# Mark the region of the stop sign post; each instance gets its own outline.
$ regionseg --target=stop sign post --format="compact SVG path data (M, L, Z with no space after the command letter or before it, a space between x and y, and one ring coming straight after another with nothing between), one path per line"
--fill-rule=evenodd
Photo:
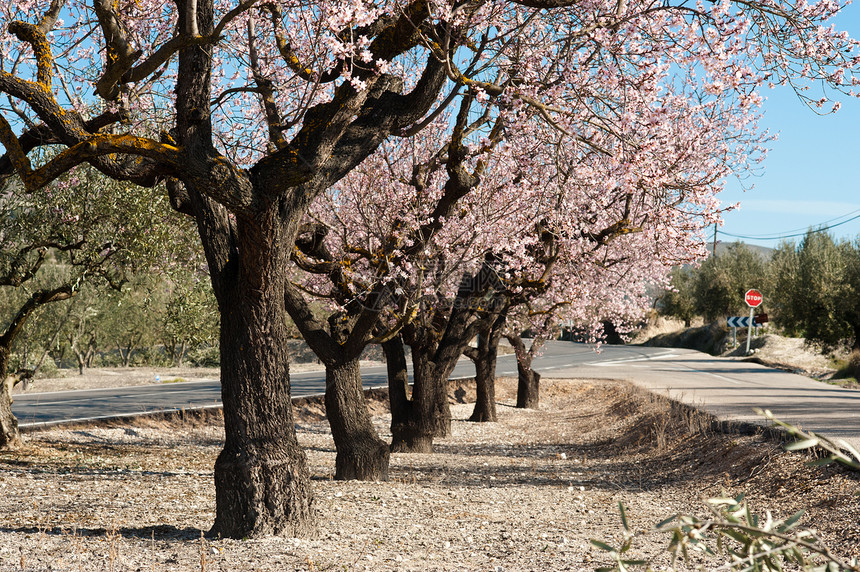
M750 289L745 294L745 300L746 304L752 308L756 308L762 304L763 300L762 294L758 290Z
M744 298L746 303L750 308L748 334L746 346L746 354L750 354L750 346L752 334L752 329L754 321L754 309L763 303L763 297L760 291L753 289L749 289L745 294Z

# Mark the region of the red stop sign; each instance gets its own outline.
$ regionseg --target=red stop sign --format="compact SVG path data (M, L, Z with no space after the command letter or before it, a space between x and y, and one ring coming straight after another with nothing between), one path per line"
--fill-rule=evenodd
M749 289L745 294L745 301L747 305L754 308L760 306L763 301L763 296L759 291L754 289Z

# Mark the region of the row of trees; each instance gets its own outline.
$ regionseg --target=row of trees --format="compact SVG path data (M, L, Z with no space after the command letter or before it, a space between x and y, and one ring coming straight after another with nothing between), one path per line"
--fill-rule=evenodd
M717 256L711 257L699 267L679 267L672 271L672 291L666 292L658 301L658 308L662 313L683 319L688 325L693 318L700 316L710 322L734 315L746 315L747 309L743 301L743 293L751 287L762 291L765 300L761 310L766 311L773 323L789 335L798 336L830 347L848 343L854 350L860 348L860 241L836 240L826 232L811 229L799 242L783 242L771 252L763 254L749 249L742 243L733 244Z
M391 374L393 448L422 452L451 427L445 392L447 375L463 350L481 363L483 418L491 417L493 345L509 326L512 337L528 325L544 327L549 316L587 324L641 310L647 282L663 283L668 268L703 256L702 229L718 220L720 180L760 155L757 109L762 84L814 80L848 92L857 65L854 40L823 24L840 9L836 3L777 5L771 2L580 2L564 0L455 1L415 0L385 2L210 0L110 2L106 0L14 0L1 17L9 32L0 38L0 90L10 101L0 107L1 174L17 175L29 197L47 193L53 182L88 165L111 179L150 189L166 186L170 207L195 222L219 310L225 445L215 464L216 518L211 533L231 537L306 533L314 527L310 478L293 426L288 369L288 316L327 368L326 408L337 448L337 477L385 478L389 448L374 431L360 387L357 356L368 343L384 343ZM415 385L410 396L403 384L403 343L411 346ZM478 347L465 349L477 334Z
M181 361L189 345L213 340L217 333L214 302L203 279L203 260L194 247L193 226L166 211L167 201L163 193L147 192L105 178L90 168L52 185L46 194L27 194L19 184L7 184L0 196L0 323L3 327L3 357L0 370L19 369L44 360L33 355L52 351L55 359L75 354L79 368L91 362L95 354L113 350L118 353L121 364L127 365L134 350L160 343L174 361ZM68 304L49 304L70 299Z
M23 371L32 376L49 374L55 368L77 368L82 375L86 367L148 365L154 366L217 365L217 308L208 283L192 275L179 276L175 273L170 275L135 274L117 289L96 283L83 283L69 300L61 304L51 304L39 310L15 339L10 357L9 372ZM21 305L26 292L19 288L0 300L0 323L7 324ZM47 275L56 269L47 268Z

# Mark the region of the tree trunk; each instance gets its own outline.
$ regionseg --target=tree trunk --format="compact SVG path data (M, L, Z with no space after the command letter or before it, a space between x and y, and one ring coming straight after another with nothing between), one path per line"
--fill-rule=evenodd
M12 399L11 393L14 385L14 378L8 374L8 364L10 353L10 348L0 347L0 450L14 449L20 447L21 443L17 420L13 414L11 409Z
M379 438L373 426L362 388L359 360L355 358L344 362L326 366L326 386L325 401L327 415L337 451L335 476L336 480L363 480L384 481L388 479L389 455L388 445Z
M386 360L388 378L389 398L391 414L391 426L393 431L395 426L405 424L411 414L412 403L409 399L409 387L407 365L402 337L399 335L381 344Z
M497 359L498 347L505 321L505 315L501 314L493 321L492 328L478 335L478 345L474 362L476 370L476 400L474 410L468 421L479 422L497 422L497 416L495 394L495 374Z
M534 354L538 347L543 346L543 337L532 341L531 348L527 351L520 335L506 335L508 339L514 348L516 354L518 374L517 408L537 409L539 405L539 388L540 374L531 368Z
M528 364L518 361L517 365L518 373L517 408L537 409L539 406L539 384L541 375L530 367L531 359L527 359Z
M127 347L117 343L117 348L120 356L121 362L121 366L127 368L130 364L132 349L131 344Z
M297 440L290 397L287 315L284 303L288 250L281 225L269 223L275 218L264 214L239 224L235 235L236 245L230 260L212 278L221 316L221 380L226 444L215 463L216 515L210 535L237 538L277 535L301 536L313 531L312 493L305 455ZM218 245L209 243L210 251L219 254ZM208 233L200 231L206 245Z
M469 420L475 422L496 422L497 418L495 394L495 375L499 342L506 324L507 310L506 307L494 317L487 318L492 320L489 327L485 328L478 336L477 358L474 362L476 369L476 401L474 410Z
M178 350L175 351L174 367L183 367L184 358L187 352L188 346L186 340L183 340L179 346Z
M442 367L431 361L427 350L420 344L411 345L414 377L414 384L412 394L412 402L408 417L405 421L397 424L392 419L392 441L391 450L397 452L431 453L433 437L442 437L450 435L451 417L447 394L447 382L448 376L456 363L456 358L450 367Z
M84 372L84 368L86 361L84 355L77 350L73 348L73 352L76 358L78 365L79 375L83 376Z

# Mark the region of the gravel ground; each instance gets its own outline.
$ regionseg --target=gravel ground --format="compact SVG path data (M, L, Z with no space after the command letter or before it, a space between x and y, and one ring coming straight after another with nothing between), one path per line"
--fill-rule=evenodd
M776 517L786 517L800 508L809 509L803 525L816 528L839 554L860 556L857 478L836 468L807 468L801 455L784 453L767 436L713 433L703 429L709 420L621 383L590 380L543 380L540 410L515 410L514 379L499 380L499 423L467 423L472 405L455 402L452 436L438 440L435 453L424 455L392 454L390 482L333 482L334 448L320 404L310 403L297 407L297 429L313 475L318 528L313 538L274 538L241 541L200 538L213 521L214 496L212 469L224 432L217 417L182 424L141 420L126 425L56 429L27 435L24 451L0 453L0 571L84 571L479 570L591 570L610 561L588 541L595 538L617 543L621 530L617 503L625 503L632 529L642 535L635 541L632 556L654 558L660 570L671 564L663 552L668 538L648 533L655 523L676 512L703 513L705 498L746 492L755 511L773 510ZM389 419L383 402L371 403L378 432L387 440ZM707 561L704 568L715 569L721 562Z

